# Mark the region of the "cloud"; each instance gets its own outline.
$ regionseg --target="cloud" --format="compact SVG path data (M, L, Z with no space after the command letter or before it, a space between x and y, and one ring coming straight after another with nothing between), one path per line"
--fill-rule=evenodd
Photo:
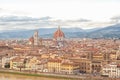
M120 16L115 16L110 19L114 20L120 20Z
M3 8L0 8L0 12L2 9Z
M36 21L41 20L39 18L35 18L23 16L4 16L0 17L0 22L19 22L32 21Z
M86 28L95 28L104 27L108 26L113 25L115 24L112 22L90 22L85 25L82 25Z
M38 24L43 26L44 25L49 25L47 26L51 25L55 25L53 26L61 24L65 26L67 25L71 25L69 24L73 23L71 24L75 23L84 22L89 22L90 20L85 19L71 20L58 20L57 18L57 20L53 18L48 16L39 18L36 18L24 16L14 16L10 15L12 16L2 16L0 17L0 21L1 25L4 24L13 24L24 25L28 25L35 24L33 25Z
M12 15L10 16L1 16L0 19L0 30L8 30L23 29L36 29L41 28L45 27L43 28L52 27L57 27L59 25L63 27L68 27L66 28L71 27L78 27L86 29L91 28L102 27L113 24L114 23L106 22L94 22L90 20L81 18L80 19L70 20L66 20L56 19L48 16L37 18L25 16L16 16Z
M51 22L50 23L54 25L58 25L65 26L74 27L78 26L79 27L78 25L82 23L84 23L84 24L88 22L91 22L91 20L86 19L82 19L70 20L62 20L58 19L56 20L51 20Z
M0 16L4 16L5 18L4 14L5 15L8 17L9 16L10 18L11 15L15 15L19 16L28 15L28 13L24 11L20 10L15 10L12 8L8 9L10 8L4 8L6 7L2 8L4 7L0 7Z
M2 8L0 8L0 12L2 13L6 11Z
M80 18L82 19L70 20L65 21L67 22L90 22L92 20L84 19Z
M54 26L51 24L50 18L51 20L52 18L48 16L39 18L36 18L24 16L16 16L10 15L12 16L1 16L0 19L0 30L10 30L14 29L12 30L17 29L34 29L42 27Z
M120 21L120 15L116 16L115 16L110 19L115 23L119 23Z
M40 18L40 20L48 20L53 18L51 17L48 16Z
M79 20L75 20L75 22L90 22L92 20L84 19L77 19Z

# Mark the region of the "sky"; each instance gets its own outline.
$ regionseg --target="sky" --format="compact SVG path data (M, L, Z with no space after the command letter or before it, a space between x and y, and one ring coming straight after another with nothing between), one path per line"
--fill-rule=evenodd
M8 30L25 29L35 29L39 28L58 27L59 24L62 27L70 28L73 27L78 27L83 29L87 29L104 27L116 24L117 23L119 23L120 17L120 0L0 0L0 31Z

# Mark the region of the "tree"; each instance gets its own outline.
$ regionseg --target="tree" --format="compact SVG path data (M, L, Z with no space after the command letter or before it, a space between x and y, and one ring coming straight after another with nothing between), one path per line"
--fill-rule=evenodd
M26 68L25 67L23 63L18 63L20 64L16 67L20 68L20 72L22 69L22 68Z
M5 67L4 65L5 68L10 68L10 63L5 63Z

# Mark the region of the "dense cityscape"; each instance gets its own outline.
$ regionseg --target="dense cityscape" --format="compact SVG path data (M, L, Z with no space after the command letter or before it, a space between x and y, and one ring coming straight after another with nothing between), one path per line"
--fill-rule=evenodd
M120 78L120 40L118 39L101 39L77 38L69 38L71 39L66 38L64 33L60 27L58 27L58 29L54 32L53 33L53 38L50 39L46 38L42 38L37 34L41 32L38 32L36 29L33 35L28 39L22 39L18 40L16 39L4 40L0 40L0 66L2 70L9 70L22 72L35 73L40 73L58 75L68 75L79 77L83 76L87 78L89 76L104 78L104 77L111 78Z

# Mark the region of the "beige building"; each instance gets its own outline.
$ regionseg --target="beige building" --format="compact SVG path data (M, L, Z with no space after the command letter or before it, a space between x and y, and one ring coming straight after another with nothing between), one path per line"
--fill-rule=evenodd
M39 59L38 61L37 57L34 56L34 57L28 59L26 65L26 70L34 70L32 71L37 70L37 64L39 63Z
M63 62L61 65L61 73L64 74L75 74L79 73L79 65L75 63L71 62Z
M90 60L86 59L82 59L78 58L80 59L70 59L76 63L78 63L80 72L87 73L92 73L92 66L91 68L92 65Z
M18 70L22 71L20 70L25 69L24 58L17 57L13 59L10 61L10 69Z
M59 73L60 73L61 69L61 64L62 60L58 59L52 59L48 61L48 72Z

